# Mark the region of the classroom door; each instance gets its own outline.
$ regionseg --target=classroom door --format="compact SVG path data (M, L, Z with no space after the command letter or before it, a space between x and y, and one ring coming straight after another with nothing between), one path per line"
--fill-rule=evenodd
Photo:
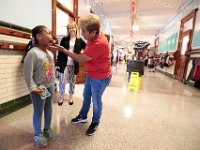
M182 34L181 43L180 49L178 51L176 62L175 71L175 75L176 79L177 79L182 82L186 81L185 80L185 76L187 71L187 62L186 58L185 53L190 50L190 44L191 34L191 30L189 30L187 31Z

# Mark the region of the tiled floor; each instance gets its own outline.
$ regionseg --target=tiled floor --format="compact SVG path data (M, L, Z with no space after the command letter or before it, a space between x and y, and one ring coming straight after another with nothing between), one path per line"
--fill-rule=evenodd
M83 84L76 85L76 92L74 97L75 101L74 105L69 106L66 100L62 107L58 107L55 98L52 128L58 133L56 142L51 142L45 149L52 150L200 150L200 93L189 87L159 73L150 73L146 71L142 79L141 90L137 93L127 91L127 82L125 70L125 65L119 65L113 69L113 78L111 84L106 90L103 97L103 112L100 126L95 135L91 137L86 136L85 132L90 123L74 125L70 123L70 119L78 114L82 103ZM32 116L32 104L0 119L0 150L28 150L39 149L34 143L33 139ZM91 120L92 110L90 110L89 116L90 122Z

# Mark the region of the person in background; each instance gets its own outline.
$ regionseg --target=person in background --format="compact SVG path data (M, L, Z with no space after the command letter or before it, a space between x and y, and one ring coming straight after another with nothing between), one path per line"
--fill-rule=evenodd
M54 133L51 128L52 114L52 105L54 90L55 71L54 64L53 53L48 50L49 44L52 39L51 34L49 30L46 26L40 25L32 29L32 35L33 39L29 43L27 46L27 52L24 58L23 63L24 63L23 68L24 78L30 92L30 96L33 104L33 121L34 135L34 139L36 143L39 147L44 147L48 145L47 139L51 141L53 141L56 139L56 135ZM41 129L41 125L42 115L44 111L44 129L42 133ZM47 89L50 94L49 94L47 98L42 98L42 94L48 91L45 91L45 87ZM43 89L38 87L43 86Z
M151 56L148 61L149 61L149 72L151 72L155 73L155 60L153 56Z
M76 76L79 72L79 63L75 60L74 60L69 56L60 51L58 53L57 64L58 68L59 84L59 93L60 95L58 99L58 104L60 107L63 103L63 101L65 93L65 89L66 81L69 83L69 87L68 91L69 95L69 105L72 105L73 103L73 99L72 99L74 92L75 86ZM86 44L85 43L80 37L79 39L78 28L75 22L72 22L67 25L68 36L62 38L60 45L71 52L78 54L80 53L82 49L84 49Z
M149 50L145 48L142 53L144 64L144 66L147 66L148 64L148 52Z
M165 61L164 65L165 67L169 67L169 56L170 58L168 51L167 51L165 55Z
M113 63L114 58L114 54L112 52L111 54L111 65L113 65L114 61Z
M82 30L82 34L85 39L88 40L86 47L83 53L79 54L73 53L67 50L63 47L58 45L53 47L64 53L69 56L73 59L79 62L85 62L86 72L86 78L83 95L84 98L82 107L77 117L74 118L70 121L73 123L83 123L87 122L87 115L89 111L90 105L92 99L93 105L93 116L92 121L89 127L86 132L87 135L90 136L94 134L96 130L99 125L102 111L102 97L103 93L108 85L109 85L111 78L111 70L110 51L109 44L105 36L101 33L100 32L100 20L98 16L93 14L88 15L80 18L79 23L80 26Z

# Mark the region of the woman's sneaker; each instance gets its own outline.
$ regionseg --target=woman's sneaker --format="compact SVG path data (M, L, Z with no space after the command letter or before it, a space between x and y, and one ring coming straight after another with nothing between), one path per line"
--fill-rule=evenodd
M96 123L92 122L88 129L87 128L86 134L89 136L93 135L98 127L99 123Z
M49 130L44 130L43 133L48 139L48 140L53 141L57 140L56 139L56 134L51 130L53 129L47 129Z
M77 117L72 119L71 122L76 124L81 123L86 123L87 121L87 117L84 118L79 115Z
M38 136L34 136L34 139L36 143L39 147L44 147L48 145L47 140L46 136L45 138L43 134L39 134Z

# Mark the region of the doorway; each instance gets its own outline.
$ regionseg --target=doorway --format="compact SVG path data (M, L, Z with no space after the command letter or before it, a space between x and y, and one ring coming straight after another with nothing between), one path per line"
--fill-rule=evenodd
M180 45L179 49L180 49L177 55L176 64L175 73L176 79L177 79L182 82L186 81L185 80L185 75L187 71L187 60L186 55L185 57L186 52L190 50L191 32L193 31L189 30L183 33L181 38Z
M191 50L191 46L193 34L196 17L196 13L197 9L195 9L189 14L181 20L180 32L179 33L178 47L176 53L176 61L175 70L174 74L176 79L182 82L183 82L186 80L186 76L188 64L188 60L187 62L189 55L187 58L185 54L189 51Z

